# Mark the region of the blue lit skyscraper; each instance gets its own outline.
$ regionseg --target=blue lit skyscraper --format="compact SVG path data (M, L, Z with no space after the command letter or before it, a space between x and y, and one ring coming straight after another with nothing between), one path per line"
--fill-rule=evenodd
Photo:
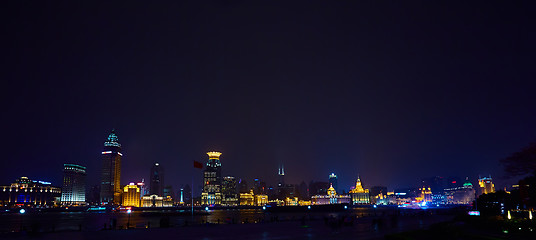
M85 194L85 189L86 167L81 166L76 164L64 164L64 174L62 191L61 198L61 203L68 205L83 205L86 203Z

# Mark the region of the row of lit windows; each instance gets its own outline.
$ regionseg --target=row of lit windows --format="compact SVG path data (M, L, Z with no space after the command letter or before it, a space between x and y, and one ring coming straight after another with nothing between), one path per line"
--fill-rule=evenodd
M45 188L45 191L44 192L58 193L62 192L60 190L52 189ZM28 191L28 188L24 188L24 192L34 192L33 188L29 188L30 191ZM36 192L43 192L43 189L38 190L40 191L36 190L34 191ZM9 192L10 192L14 191L12 189L14 188L8 188ZM15 188L15 192L17 192L20 190L17 188ZM4 193L6 190L6 188L3 188Z

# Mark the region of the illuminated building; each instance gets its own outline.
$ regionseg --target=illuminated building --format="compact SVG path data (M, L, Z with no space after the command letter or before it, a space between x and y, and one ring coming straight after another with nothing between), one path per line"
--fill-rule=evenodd
M180 199L179 204L182 204L180 205L184 204L184 190L182 187L180 190Z
M285 206L298 206L298 202L299 202L297 197L288 197L286 198L285 199Z
M312 200L311 200L313 205L317 205L336 204L346 204L351 202L351 197L347 195L338 195L335 189L331 186L330 186L327 191L327 195L319 195L311 196Z
M484 178L479 178L478 182L479 184L479 194L484 194L493 193L495 192L495 188L491 177L482 177Z
M299 200L298 203L299 206L307 206L312 205L312 202L310 201L303 200Z
M287 197L294 197L295 193L295 186L291 184L285 184L285 175L284 166L281 164L278 170L278 176L277 193L275 197L279 199L284 199Z
M338 186L338 184L337 175L336 175L333 173L332 172L329 176L329 182L330 186L334 186L332 187L337 191L339 191Z
M254 204L254 194L252 189L249 193L240 193L239 204L240 205L249 206L253 206Z
M163 171L164 171L158 162L157 162L151 167L150 178L150 189L149 193L150 195L154 195L163 196L164 180L164 175Z
M268 204L268 196L264 194L256 194L255 196L254 194L255 204L257 206L263 206Z
M286 203L282 200L276 199L272 200L269 200L269 205L274 206L284 206L285 204Z
M144 207L172 207L173 205L173 200L169 197L165 198L160 196L154 195L150 195L146 196L143 196L141 200L141 206Z
M126 206L139 207L140 205L140 199L141 191L139 187L135 184L134 183L130 183L130 184L125 186L123 189L123 195L122 193L123 199L122 206Z
M429 187L421 187L423 188L419 188L420 194L415 199L415 201L423 203L431 203L432 201L432 195L431 188Z
M472 204L472 203L475 199L475 189L473 188L473 184L466 179L466 181L463 185L462 187L451 188L449 189L445 189L446 201L447 204L461 204L465 205Z
M209 159L206 165L206 169L204 171L204 185L201 198L202 205L216 205L221 204L222 197L221 190L222 181L221 172L221 164L219 158L221 154L220 152L207 152Z
M284 168L283 164L281 164L278 170L278 187L280 187L284 186L285 182L284 178L285 174L284 172Z
M113 129L104 144L104 148L102 152L102 166L101 189L100 195L101 203L106 204L121 204L121 188L120 184L121 170L121 161L122 155L121 150L121 146L118 142L118 138Z
M232 176L227 176L223 178L222 185L222 205L230 206L234 206L238 205L238 201L237 186L236 178Z
M144 196L149 194L149 192L146 185L144 181L144 179L142 179L142 181L137 183L137 184L140 189L140 199L143 195Z
M57 187L53 187L50 182L39 181L31 180L26 177L21 177L9 186L0 186L0 204L7 206L52 206L61 199L61 189Z
M363 188L360 178L358 177L355 188L349 191L350 194L352 199L352 204L368 204L370 203L369 190Z
M379 204L380 200L382 203L386 203L386 200L384 200L387 195L388 191L387 192L387 187L381 186L372 186L369 191L370 203L373 204ZM380 197L381 194L381 199Z
M62 190L61 199L62 204L69 205L85 205L86 201L86 197L85 196L86 192L85 185L86 171L86 167L81 166L76 164L64 164L64 168L63 170L64 174Z

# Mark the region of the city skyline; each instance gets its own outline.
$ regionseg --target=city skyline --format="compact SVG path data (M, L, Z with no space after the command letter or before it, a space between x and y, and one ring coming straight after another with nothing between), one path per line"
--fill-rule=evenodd
M114 160L119 157L119 164L115 167L119 167L119 171L115 173L121 176L122 172L121 171L121 159L123 155L121 152L122 146L119 142L115 129L113 129L104 143L104 151L101 153L103 158L103 164L99 173L102 179L105 176L110 175L109 171L113 171L108 165L114 165ZM223 153L215 151L210 151L206 153L209 157L201 172L202 178L206 178L206 171L210 172L215 171L214 176L210 175L210 177L216 177L212 181L216 181L216 187L218 192L221 193L223 175L228 176L228 174L222 173L221 163L219 158ZM149 190L149 195L154 195L163 196L164 182L165 180L163 172L163 168L157 161L150 167ZM430 179L445 177L445 180L450 179L460 179L459 177L443 176L442 177L435 175L419 179L417 184L399 187L398 188L381 184L371 185L365 186L369 188L374 187L387 187L390 191L414 188L418 188L424 185L427 186L432 186L433 183L429 182L424 182L430 177ZM325 181L338 192L342 189L342 192L351 192L354 186L346 187L346 186L341 189L337 189L338 183L337 182L338 176L332 171L325 179L319 178L308 180L304 182L323 182ZM268 182L269 187L277 188L285 185L280 186L280 183L293 185L298 188L300 182L295 182L289 183L284 180L285 172L283 163L278 163L277 180L274 182ZM126 180L120 181L111 176L108 177L114 182L121 182L117 187L111 186L112 189L119 188L122 192L123 187L127 187L137 181L130 181ZM472 182L476 185L482 185L481 182L489 178L491 181L491 174L487 177L483 177L479 174L478 178L474 178L469 176L465 177L466 181ZM201 182L194 191L194 197L201 196L202 191L200 188L203 184L204 181ZM176 187L180 189L189 183L172 183L165 186ZM239 175L237 176L231 176L248 181L254 180L244 178ZM80 166L75 164L64 164L64 166L69 166L69 170L73 166ZM108 197L101 197L101 201L108 202ZM359 186L361 186L359 173L357 175ZM254 189L258 186L248 185L248 188ZM86 168L82 166L84 173L84 178L85 180ZM101 182L101 195L103 191L102 186L105 182ZM256 185L260 178L255 178L255 183ZM457 185L461 186L462 182L460 181ZM118 199L122 197L113 196L113 197ZM219 202L222 200L221 195L218 201ZM196 185L195 180L192 184ZM212 170L216 167L218 170ZM65 185L65 176L63 181ZM194 175L197 171L193 171ZM504 186L508 188L512 186ZM197 175L192 180L198 177ZM494 186L492 191L495 191ZM55 184L60 187L62 186L60 185ZM143 180L145 178L139 178ZM111 194L114 195L113 191ZM204 160L199 161L204 162Z

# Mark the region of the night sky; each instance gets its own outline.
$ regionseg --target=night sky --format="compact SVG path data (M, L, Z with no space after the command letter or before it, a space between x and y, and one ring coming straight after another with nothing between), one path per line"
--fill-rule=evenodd
M201 171L192 167L194 160L206 163L208 151L221 151L222 173L243 178L250 182L257 176L274 186L279 162L284 164L288 183L326 181L330 172L338 174L340 188L349 188L360 174L365 186L384 185L390 188L417 187L422 178L437 176L476 177L491 174L500 187L511 182L499 178L504 174L498 161L536 140L536 104L534 7L525 2L438 3L434 1L414 2L308 1L289 3L273 1L203 1L164 3L126 1L122 3L78 3L9 1L1 8L1 20L1 153L0 184L9 184L21 175L61 185L63 163L78 163L88 167L88 186L99 183L103 142L114 127L123 146L122 184L148 178L151 165L157 160L166 170L165 181L177 190L180 185L190 183L193 175L196 187L201 185Z

